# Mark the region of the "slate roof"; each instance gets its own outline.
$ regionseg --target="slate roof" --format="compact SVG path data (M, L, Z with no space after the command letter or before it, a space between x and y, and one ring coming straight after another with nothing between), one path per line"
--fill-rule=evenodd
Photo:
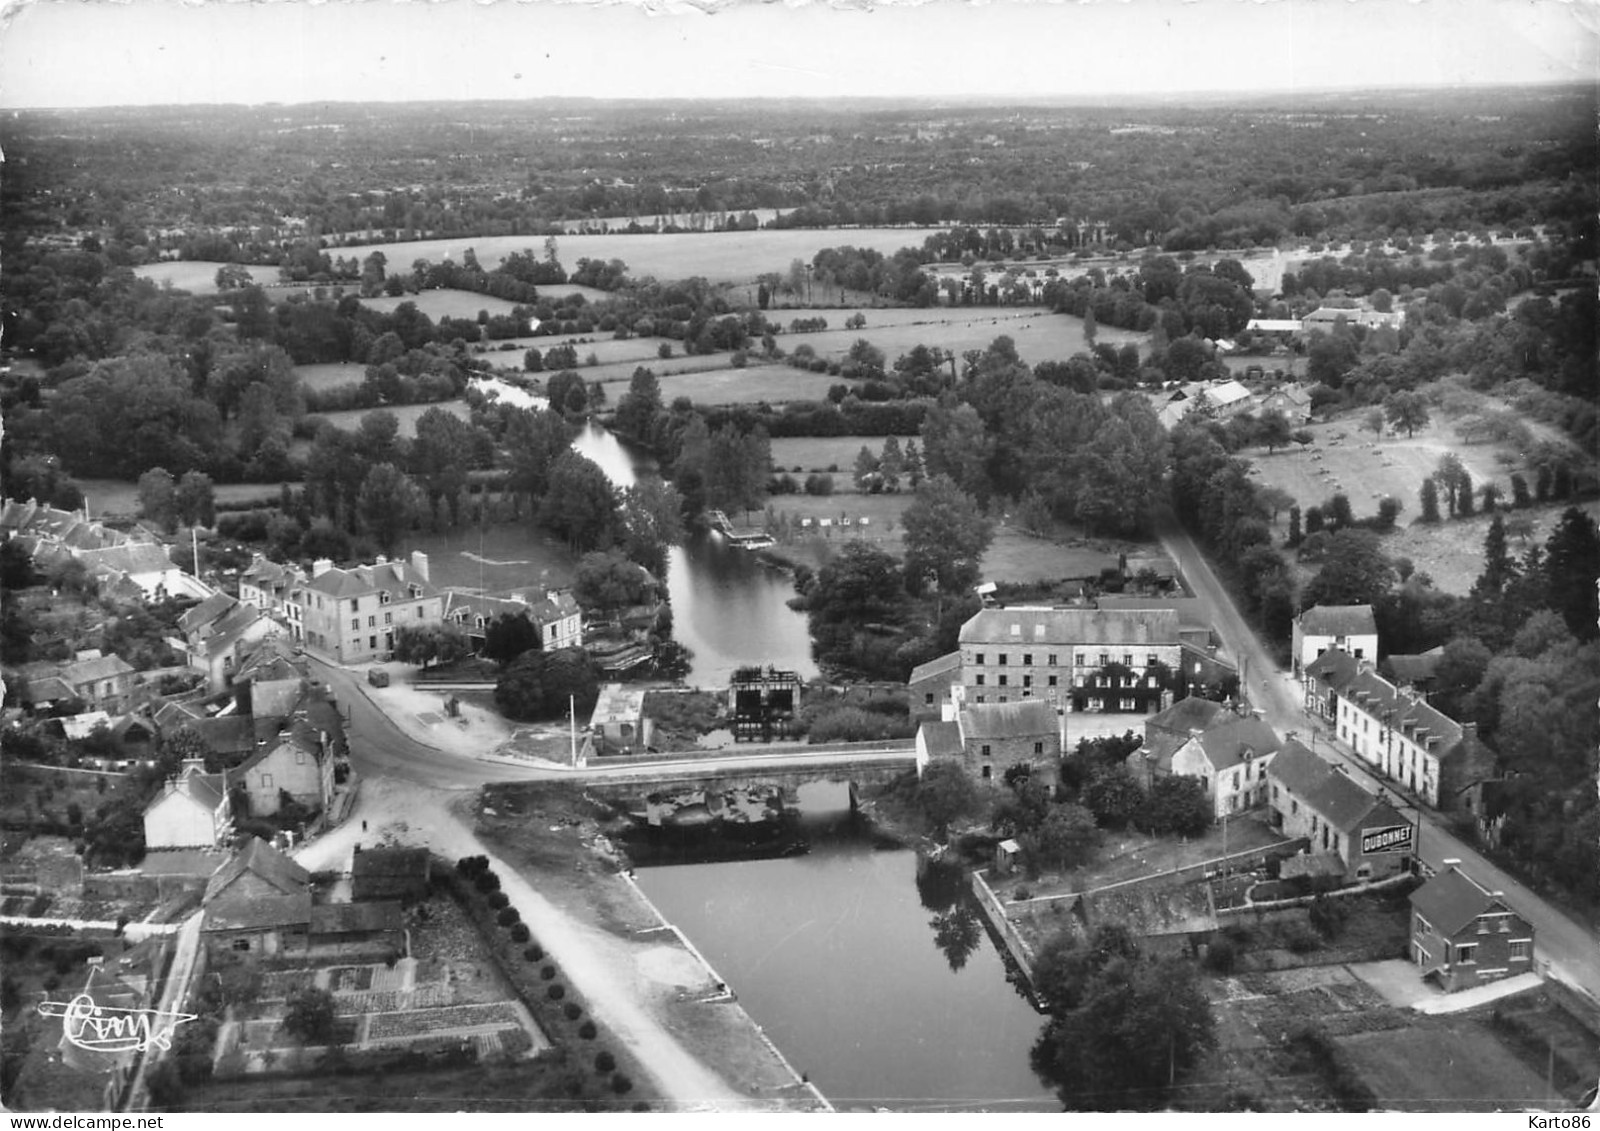
M1329 649L1306 666L1307 676L1327 685L1337 691L1342 691L1348 687L1360 671L1361 664L1351 655L1341 649Z
M1276 753L1282 744L1275 732L1263 719L1250 716L1220 723L1204 731L1198 740L1209 762L1219 772L1244 762L1247 750L1254 759Z
M267 588L292 582L298 579L298 572L295 567L274 561L258 553L253 558L251 563L240 575L240 581L248 581L259 588Z
M202 931L257 930L308 925L312 916L312 893L308 890L300 893L242 899L225 898L206 905Z
M1372 605L1350 605L1346 606L1315 606L1302 612L1298 619L1302 634L1308 636L1334 636L1377 635L1377 629Z
M1120 645L1177 644L1179 640L1179 616L1172 609L1123 609L1115 610L1012 607L980 610L962 626L960 640L963 645L1096 645Z
M147 853L141 862L139 869L142 874L149 876L210 877L227 859L226 855L211 849L154 849Z
M1216 723L1222 716L1231 714L1227 707L1218 702L1195 696L1189 696L1147 719L1145 725L1147 733L1152 730L1163 730L1181 733L1187 739L1193 730L1202 730Z
M179 569L163 547L146 543L130 543L103 549L88 550L80 554L79 558L88 567L101 567L130 575L167 572Z
M83 683L109 679L136 672L134 668L119 656L114 654L74 662L63 666L60 671L61 678L75 686Z
M243 774L256 766L277 750L286 745L300 749L314 760L321 760L321 735L303 719L296 719L284 733L255 747L254 752L230 771L235 774Z
M154 718L157 729L164 734L206 718L204 711L195 702L167 700L156 710Z
M1423 701L1403 694L1392 684L1368 668L1358 672L1345 689L1346 698L1363 712L1387 724L1432 753L1443 754L1457 746L1463 740L1464 732L1460 725Z
M179 617L177 624L179 630L187 637L203 626L213 622L240 603L235 598L223 593L216 593L189 609Z
M408 880L427 877L429 865L428 849L412 847L367 848L353 855L351 870L352 880L357 881L388 877L402 877Z
M313 905L310 910L309 925L311 934L338 934L380 931L400 931L404 925L400 904L390 901Z
M234 683L263 680L283 680L307 677L308 669L304 660L294 654L292 644L280 634L273 634L253 643L242 658L233 676Z
M422 596L438 596L442 592L400 560L379 564L362 564L347 570L336 567L327 570L307 583L309 588L336 599L360 597L381 591L388 592L394 599L411 600L410 585L418 585Z
M925 721L919 727L929 757L960 757L963 751L960 726L955 722Z
M145 807L146 814L175 794L183 794L210 811L215 812L225 799L223 775L208 775L195 766L185 766L175 781L169 783L171 788L164 785L161 792L157 793Z
M961 656L958 650L917 666L911 672L908 683L914 684L937 677L959 672L961 665Z
M257 876L285 895L297 894L304 890L309 900L310 874L296 862L257 837L251 837L244 846L236 850L232 858L213 875L206 888L205 902L222 897L228 888L247 872Z
M1211 623L1204 602L1197 598L1150 596L1130 596L1109 594L1094 598L1096 605L1103 610L1154 610L1171 609L1177 612L1180 626L1210 629ZM1130 558L1130 570L1134 566Z
M989 738L996 739L1032 737L1044 734L1059 734L1059 721L1055 709L1040 700L1026 700L1021 702L998 704L971 704L961 711L961 732L966 740Z
M1511 907L1469 877L1455 864L1438 874L1411 895L1411 904L1414 911L1422 915L1437 931L1446 936L1454 936L1481 914L1496 910L1512 911Z
M1375 812L1384 823L1408 823L1403 816L1297 740L1290 739L1266 770L1268 777L1297 797L1302 803L1317 813L1332 826L1348 836L1364 826Z

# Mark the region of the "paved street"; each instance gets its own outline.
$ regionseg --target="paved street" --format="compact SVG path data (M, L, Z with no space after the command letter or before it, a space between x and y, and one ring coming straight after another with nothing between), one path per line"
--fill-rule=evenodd
M1241 665L1249 699L1280 734L1295 732L1321 755L1344 765L1353 777L1371 790L1384 789L1391 795L1406 799L1396 785L1370 772L1366 764L1324 730L1316 729L1304 711L1299 685L1277 665L1245 620L1189 535L1174 522L1160 532L1162 545L1180 568L1195 595L1205 603L1228 657ZM1554 973L1600 1000L1600 933L1555 908L1455 836L1433 815L1424 811L1419 821L1420 855L1429 866L1440 869L1443 859L1461 859L1463 869L1486 887L1505 892L1507 899L1533 922L1536 929L1535 956L1551 964Z

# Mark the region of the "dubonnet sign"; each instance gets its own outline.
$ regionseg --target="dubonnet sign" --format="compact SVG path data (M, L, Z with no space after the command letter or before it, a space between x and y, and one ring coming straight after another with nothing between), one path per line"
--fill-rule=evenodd
M1363 855L1409 853L1413 846L1413 826L1409 824L1363 829L1361 836L1361 851Z

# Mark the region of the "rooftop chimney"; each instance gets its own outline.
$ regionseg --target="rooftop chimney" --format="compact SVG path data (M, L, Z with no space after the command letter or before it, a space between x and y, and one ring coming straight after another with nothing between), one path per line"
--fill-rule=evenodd
M419 550L414 550L411 554L411 566L414 573L424 582L430 582L429 563L428 555L424 552Z
M320 558L313 561L312 574L313 579L321 576L333 568L333 564L330 558Z

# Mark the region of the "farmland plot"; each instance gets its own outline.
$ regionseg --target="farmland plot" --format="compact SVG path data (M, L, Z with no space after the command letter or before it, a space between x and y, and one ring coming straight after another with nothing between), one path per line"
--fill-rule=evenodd
M370 297L360 299L364 307L383 313L391 313L404 302L412 302L420 312L437 322L442 317L476 320L480 311L486 311L491 316L510 315L517 305L507 300L460 289L441 288L397 296Z
M801 344L809 344L818 355L833 359L843 358L858 339L864 339L883 352L888 366L918 345L941 348L960 356L964 351L987 349L998 336L1011 336L1019 356L1030 365L1067 358L1090 349L1078 317L1054 314L1035 307L957 307L910 310L873 310L861 312L869 319L866 329L844 330L841 321L829 316L830 329L822 332L786 335L779 339L780 346L791 353ZM1143 343L1146 335L1101 326L1096 340L1116 347L1128 342Z
M365 380L366 365L351 363L327 363L296 365L295 371L302 385L309 389L320 391L350 385L362 385Z
M160 285L166 285L195 294L213 294L217 292L215 277L218 270L228 264L211 261L167 261L137 266L133 269L136 276L150 280ZM275 266L244 267L254 282L260 285L277 283L280 270Z

